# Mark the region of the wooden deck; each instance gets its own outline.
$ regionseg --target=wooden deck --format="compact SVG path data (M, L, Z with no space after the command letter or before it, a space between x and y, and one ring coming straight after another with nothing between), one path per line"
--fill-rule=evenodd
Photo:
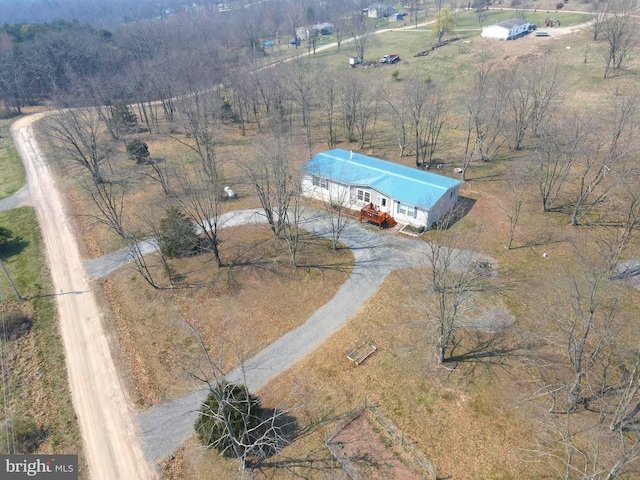
M388 228L394 227L397 223L393 217L387 213L383 212L380 212L374 208L373 203L368 203L370 204L364 206L360 211L360 223L364 220L371 222L379 226L380 229L384 228L385 223Z

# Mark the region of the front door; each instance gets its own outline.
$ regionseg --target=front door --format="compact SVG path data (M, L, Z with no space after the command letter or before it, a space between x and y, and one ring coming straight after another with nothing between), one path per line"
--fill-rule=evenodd
M376 210L380 212L388 212L387 203L388 205L388 199L385 197L381 196L377 196L376 201L372 202L375 209Z

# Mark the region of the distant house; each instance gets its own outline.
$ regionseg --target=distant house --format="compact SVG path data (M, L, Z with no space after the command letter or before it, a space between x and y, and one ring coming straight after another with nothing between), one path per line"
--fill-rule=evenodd
M334 31L334 25L330 23L318 23L320 24L313 25L312 30L314 31L315 35L331 35Z
M389 214L399 223L428 227L434 223L458 201L459 189L462 182L448 177L339 149L318 153L306 163L303 169L302 191L303 195L325 201L338 202L356 210L371 204L377 211Z
M321 35L329 35L333 33L335 28L333 24L329 23L319 23L319 24L304 26L296 28L296 35L299 39L304 40L308 40L313 37Z
M313 27L311 26L304 26L302 27L297 27L296 30L296 36L301 40L307 40L313 36Z
M378 3L370 5L367 9L369 18L384 18L389 17L397 13L396 9L390 6L385 4Z
M516 38L529 30L530 23L522 19L511 19L488 26L483 28L481 36L487 38L510 40Z

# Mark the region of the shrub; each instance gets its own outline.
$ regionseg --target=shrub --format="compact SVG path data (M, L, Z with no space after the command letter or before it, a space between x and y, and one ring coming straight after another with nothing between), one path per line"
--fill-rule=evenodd
M141 164L147 162L150 156L148 145L144 142L137 138L130 141L126 143L126 150L130 158L135 159L137 164Z
M12 418L6 420L0 424L0 428L2 432L8 431L10 432L8 444L6 435L0 435L0 452L4 453L19 454L28 454L33 453L47 436L47 431L37 425L33 419L24 417Z
M233 441L247 445L251 444L250 433L256 430L260 423L260 416L262 412L260 401L257 397L249 393L244 386L225 382L221 382L213 387L212 391L201 405L199 416L195 423L194 427L200 441L206 448L216 448L220 453L227 452L232 447ZM228 422L223 421L227 418Z
M31 328L32 322L30 318L21 312L16 310L5 312L0 313L0 336L4 341L17 339L25 333Z
M167 211L167 216L161 220L160 224L158 240L161 252L166 256L172 258L183 257L192 255L197 252L199 245L199 240L194 225L182 213L179 209L173 207Z
M110 107L111 121L112 127L118 136L123 133L126 133L137 129L138 125L138 121L130 106L121 101L117 101Z
M564 3L557 3L556 6L556 10L559 10L563 8L564 7Z

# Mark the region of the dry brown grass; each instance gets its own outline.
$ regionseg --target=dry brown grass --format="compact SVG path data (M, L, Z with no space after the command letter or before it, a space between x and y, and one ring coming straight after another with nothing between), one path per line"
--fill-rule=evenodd
M343 473L323 446L324 435L341 415L360 404L364 395L381 409L434 462L442 476L458 479L545 478L545 465L525 463L523 451L535 438L533 410L525 399L538 386L535 372L511 359L511 370L496 369L491 377L477 376L463 364L453 372L434 366L432 352L423 332L420 312L411 305L406 277L394 273L346 325L306 358L258 392L267 407L288 405L302 428L315 427L282 452L283 457L297 460L300 466L289 466L304 478L342 478ZM223 255L240 258L248 251L256 250L250 266L217 272L199 257L179 262L192 281L216 280L208 286L170 291L154 291L127 269L112 274L102 287L112 307L122 348L135 381L135 397L145 406L181 394L193 384L183 373L184 355L198 352L182 320L183 316L201 327L207 343L217 346L224 331L227 348L222 357L228 369L237 363L232 354L250 355L294 327L330 298L344 278L345 272L289 268L282 258L271 267L258 259L271 258L275 251L266 231L247 227L230 230ZM470 212L452 230L474 235L473 247L497 259L501 291L482 298L483 305L506 305L516 318L515 331L524 334L544 329L547 309L563 297L568 274L575 273L581 265L577 252L593 249L603 228L569 227L566 213L540 213L534 184L528 190L513 249L507 251L508 219L497 203L509 206L501 179L513 164L528 161L524 153L507 152L505 157L490 163L473 163L460 194L476 201ZM588 63L584 63L584 54L591 38L585 33L541 40L530 35L513 43L474 39L468 52L447 69L462 72L481 51L489 51L505 68L541 57L557 60L565 78L564 92L569 104L587 103L595 109L605 106L611 93L633 84L639 60L632 59L627 68L602 85L600 57L601 41L588 52ZM166 479L227 479L236 476L236 464L205 451L191 438L166 466ZM238 161L249 157L254 131L241 138L235 125L225 128L219 154L228 160L226 176L241 198L228 208L257 207L257 199L243 177ZM460 112L452 110L443 134L443 149L437 154L445 164L444 174L451 175L461 156L464 119ZM380 120L373 145L363 153L413 166L413 157L399 157L387 124ZM177 164L186 160L184 149L165 137L144 134L153 155ZM134 171L142 183L130 204L135 208L149 204L159 189L139 172L148 167L134 167L130 160L119 157L117 168ZM118 243L88 223L81 228L91 256L115 249ZM346 359L346 350L365 336L377 343L378 351L357 368ZM440 49L419 65L431 71L452 54L450 49ZM611 290L625 300L620 305L637 312L636 298L623 286L611 285ZM324 149L320 114L314 117L315 151ZM265 478L285 478L291 475L280 467L264 471ZM630 259L640 255L640 247L635 240L625 253ZM79 192L76 211L89 208ZM355 145L341 141L338 148L355 149ZM448 93L459 95L458 83ZM302 149L299 162L307 159ZM302 138L302 129L293 133Z
M303 478L333 478L329 472L340 467L331 464L329 452L324 448L325 433L333 431L337 419L348 411L361 405L365 396L396 424L437 467L440 475L466 479L489 478L533 478L534 469L530 470L519 461L517 447L526 444L531 437L526 416L509 401L509 375L498 371L494 382L488 385L481 379L470 387L463 368L453 373L433 366L433 353L425 341L419 312L409 307L405 300L410 293L408 285L402 275L392 274L372 299L344 327L306 358L258 392L272 406L289 403L297 408L293 412L302 428L311 428L310 432L282 452L284 459L296 459L301 466L293 469ZM201 468L206 468L211 478L225 478L225 473L218 476L213 471L229 472L234 462L213 456L197 460L198 470L192 475L166 478L204 478ZM359 366L355 366L345 357L349 347L365 336L377 344L378 351ZM199 446L188 446L180 460L189 463L198 456ZM282 478L288 475L284 466L279 469L266 469L266 478ZM314 462L316 467L324 465L328 470L313 469Z
M143 406L186 393L195 386L187 373L197 371L196 367L202 356L201 350L186 321L198 329L211 354L225 371L233 369L242 358L248 358L284 334L300 325L318 308L329 300L349 274L353 258L349 251L332 252L327 241L308 236L300 250L298 269L291 266L283 241L274 239L267 226L232 227L224 231L221 253L228 266L218 270L209 256L204 254L172 262L178 272L184 272L182 287L168 290L154 290L129 268L120 269L100 284L112 309L120 340L136 389L135 397Z

